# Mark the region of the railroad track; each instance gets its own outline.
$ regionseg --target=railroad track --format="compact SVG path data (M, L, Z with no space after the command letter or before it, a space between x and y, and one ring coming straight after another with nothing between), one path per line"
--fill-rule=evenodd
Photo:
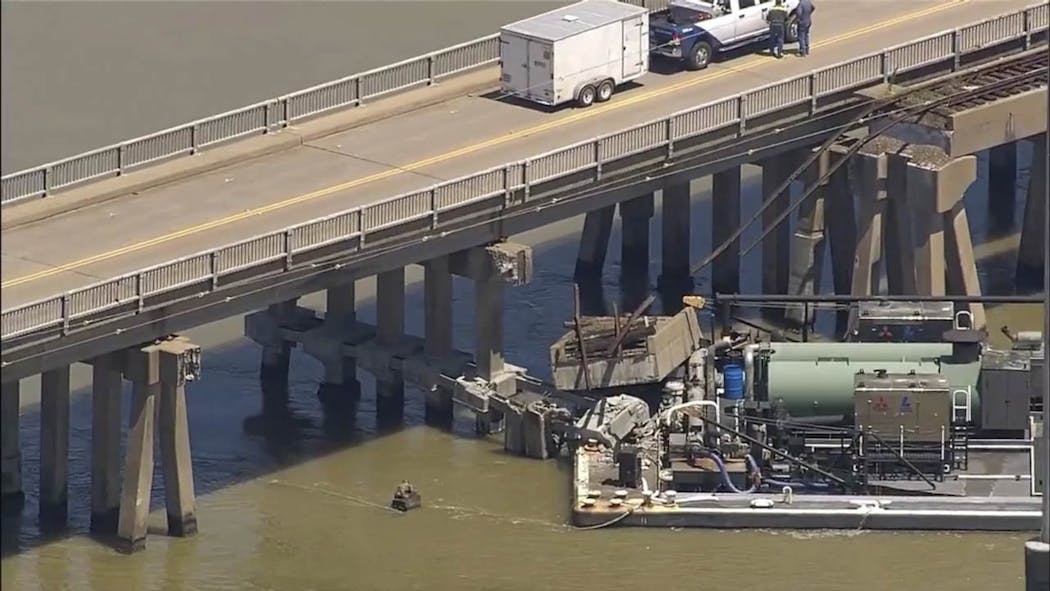
M909 95L897 103L897 107L917 107L925 103L946 101L929 110L927 114L949 117L956 113L1017 95L1029 91L1047 87L1050 56L1046 51L1041 50L1035 53L992 64L957 79L942 82Z

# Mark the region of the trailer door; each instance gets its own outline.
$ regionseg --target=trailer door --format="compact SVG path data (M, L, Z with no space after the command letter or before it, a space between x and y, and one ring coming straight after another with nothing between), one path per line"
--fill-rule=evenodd
M552 62L553 56L550 44L531 39L528 42L528 86L527 95L547 101L553 101L553 75Z
M501 79L504 92L520 93L526 90L528 86L528 51L529 39L511 33L503 32L501 36L501 60L502 66Z
M641 15L623 21L623 45L622 66L624 79L635 76L643 72L648 50L648 30L643 27L643 17Z

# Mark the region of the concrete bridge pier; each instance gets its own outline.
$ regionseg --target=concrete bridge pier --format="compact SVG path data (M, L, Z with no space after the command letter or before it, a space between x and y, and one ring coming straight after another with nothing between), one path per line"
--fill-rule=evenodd
M997 235L1002 235L1012 229L1016 206L1017 162L1017 142L1008 142L991 148L988 153L988 187L987 202L988 218L991 232Z
M575 268L574 277L576 283L600 283L615 215L615 206L608 206L587 213L581 234L578 255Z
M197 533L197 522L195 514L195 497L185 391L186 382L199 376L199 364L200 348L183 339L177 338L160 344L159 352L160 397L158 417L160 446L164 478L168 531L169 535L182 537Z
M0 477L3 514L20 513L24 503L20 438L19 402L20 394L20 380L2 382L2 391L0 391L0 422L0 467Z
M263 347L261 366L261 381L270 382L286 383L288 378L290 363L290 354L293 344L283 340L279 334L275 334L263 339L256 339ZM289 321L296 311L298 300L292 299L268 306L269 314L274 317L278 326Z
M741 166L735 166L712 174L712 219L711 246L712 250L719 247L741 223ZM711 269L711 284L714 293L737 294L740 290L740 241L734 241L723 254L713 261Z
M41 377L40 428L40 485L39 517L41 526L48 529L65 527L68 514L68 466L69 444L70 380L70 367L66 365L44 372Z
M858 212L858 231L852 280L851 293L858 296L872 295L877 292L881 276L882 260L883 226L888 207L887 189L887 156L879 149L871 145L857 153L849 164L852 168L852 190L856 196Z
M504 329L504 284L497 278L475 280L475 358L478 378L494 384L504 369L503 345ZM476 432L480 435L502 432L504 425L503 413L491 408L488 413L476 415Z
M146 521L148 516L154 468L154 437L156 396L159 390L159 364L153 351L146 347L140 351L129 352L125 374L132 383L132 401L126 442L124 478L119 512L117 533L122 552L133 553L144 549L146 540Z
M516 392L515 374L509 371L503 355L504 335L504 290L507 285L524 285L532 280L532 251L530 247L508 242L503 242L453 253L449 261L449 271L457 275L470 278L475 282L475 314L474 319L475 345L473 377L495 392L508 396ZM476 429L478 434L483 435L502 431L504 427L504 414L490 404L476 412Z
M771 234L764 239L762 246L762 291L766 294L789 294L789 271L791 243L791 225L789 217L781 223ZM764 200L770 198L774 192L802 163L806 156L804 151L794 150L762 161L762 195ZM790 202L790 187L775 198L774 203L762 213L763 230L768 229L776 218L789 208ZM778 309L763 308L762 316L774 320L783 317L783 313Z
M1042 287L1044 270L1042 249L1046 237L1048 221L1046 200L1047 166L1047 143L1045 133L1031 138L1032 144L1032 158L1028 183L1016 273L1016 285L1022 289L1038 290Z
M791 246L791 264L788 288L788 294L813 296L819 291L822 277L825 246L825 204L827 197L828 185L827 181L821 182L821 178L829 169L831 153L826 150L804 173L803 179L807 189L816 186L815 190L800 206L797 213L797 223ZM815 314L815 308L799 305L792 305L786 309L786 320L795 326L812 325Z
M91 508L90 528L93 533L111 535L116 533L119 512L121 491L120 472L122 389L122 361L119 353L110 353L91 360L93 375L92 379Z
M424 318L425 330L424 351L427 357L434 360L444 359L452 354L452 321L453 277L450 270L449 257L443 256L424 262ZM428 424L442 428L451 429L454 416L454 407L450 390L435 387L425 391L425 420Z
M378 274L376 278L377 285L376 290L377 320L376 334L377 342L380 346L394 348L399 344L404 333L405 313L405 271L403 266L395 269ZM404 405L404 379L400 372L389 368L383 375L376 375L376 402L377 424L382 428L390 427L401 423L403 419Z
M831 250L832 276L836 294L848 295L853 285L853 275L854 259L857 249L857 210L852 189L849 184L849 166L847 164L838 168L827 181L827 187L824 193L824 222L828 245ZM846 148L840 145L832 146L832 163L844 156Z
M324 370L323 380L319 387L318 396L326 413L352 408L360 398L360 384L357 378L356 360L343 354L342 347L337 344L342 340L325 338L321 344L314 340L304 340L303 347L304 351L321 360ZM356 293L354 281L328 287L326 291L326 310L320 331L328 335L335 335L344 339L348 336L356 321L355 302ZM329 346L334 341L337 346Z
M662 213L661 258L662 268L658 283L662 295L664 314L673 315L682 309L682 296L691 292L694 286L690 272L691 220L691 187L689 181L664 187L662 191Z
M908 204L907 181L907 170L908 156L900 152L904 145L896 145L894 150L886 154L886 169L887 213L884 223L884 234L885 251L884 266L886 274L887 293L897 295L912 295L916 293L916 281L912 221Z
M181 337L173 338L126 352L124 374L133 383L133 398L126 446L124 479L118 518L117 533L121 551L133 553L146 548L146 522L149 511L154 467L154 429L159 427L169 535L184 536L195 534L197 530L184 384L199 377L200 348Z
M939 148L921 145L908 147L907 180L908 199L914 213L916 248L916 290L919 295L943 295L950 292L968 295L980 295L980 288L963 199L964 192L976 178L976 158L971 155L952 159ZM973 316L975 329L985 328L985 318L983 304L971 304L969 308Z
M619 203L619 208L622 227L621 266L621 288L623 292L622 304L625 310L635 309L645 297L649 283L649 255L650 221L654 213L654 197L651 193Z

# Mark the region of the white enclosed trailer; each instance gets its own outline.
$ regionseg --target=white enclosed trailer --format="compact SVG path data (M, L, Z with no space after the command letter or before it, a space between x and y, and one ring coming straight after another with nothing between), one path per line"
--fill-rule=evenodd
M588 106L596 101L603 102L611 97L616 86L644 75L649 67L648 9L613 0L583 0L583 1L505 26L500 34L501 68L501 86L504 93L546 105L552 106L575 100L579 106Z

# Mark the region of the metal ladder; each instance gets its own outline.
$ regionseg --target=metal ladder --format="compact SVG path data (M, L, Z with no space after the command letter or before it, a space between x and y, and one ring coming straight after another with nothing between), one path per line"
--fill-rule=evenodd
M971 405L972 393L969 386L965 389L953 390L952 395L952 409L954 422L962 422L969 424L972 420L972 403ZM962 400L960 401L960 394Z

